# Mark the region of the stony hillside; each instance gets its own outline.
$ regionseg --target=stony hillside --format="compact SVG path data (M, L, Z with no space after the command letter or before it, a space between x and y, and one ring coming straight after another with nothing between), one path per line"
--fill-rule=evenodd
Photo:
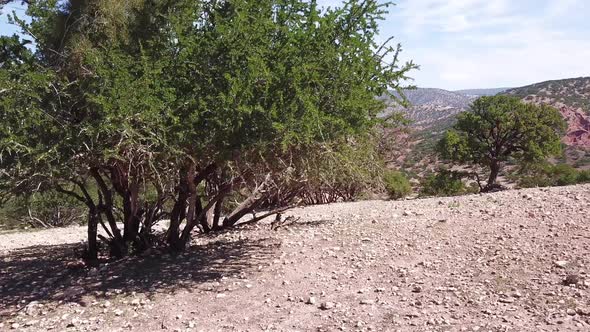
M583 111L590 114L590 77L582 77L580 78L575 78L542 82L519 88L508 89L505 93L521 97L523 99L540 103L547 103L558 106L564 105L576 109Z
M548 81L506 91L505 93L517 96L528 102L551 105L559 109L568 124L568 130L564 140L567 145L584 149L590 149L590 77Z
M412 122L412 127L421 129L432 128L443 128L452 123L455 115L467 109L473 98L460 93L440 89L428 88L420 88L413 90L407 90L403 92L411 106L405 109L395 108L390 108L390 111L396 110L404 113Z
M392 202L376 201L308 207L288 212L298 220L273 231L267 222L197 239L186 254L178 256L156 251L94 269L87 269L72 257L84 236L84 228L61 230L69 235L60 239L59 232L45 231L29 234L30 241L22 243L16 234L0 235L0 330L27 331L408 331L590 331L590 224L586 218L590 206L590 186L581 186L513 191L482 195Z

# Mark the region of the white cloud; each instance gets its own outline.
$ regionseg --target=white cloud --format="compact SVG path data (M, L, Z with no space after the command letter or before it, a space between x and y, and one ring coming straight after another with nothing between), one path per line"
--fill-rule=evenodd
M433 86L451 89L485 87L516 86L552 79L590 75L590 24L582 17L586 4L584 0L524 0L520 1L496 0L402 0L391 20L384 23L384 28L391 34L399 35L407 51L404 55L421 65L421 71L415 74L416 84L423 86ZM395 21L397 26L387 26Z

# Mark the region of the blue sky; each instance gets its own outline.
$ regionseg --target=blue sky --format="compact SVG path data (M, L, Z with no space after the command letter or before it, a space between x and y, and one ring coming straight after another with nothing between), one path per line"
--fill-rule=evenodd
M519 86L547 80L583 76L590 76L590 22L587 18L590 2L585 0L396 0L397 5L390 8L390 13L381 25L381 40L394 35L404 48L402 59L407 60L411 59L422 67L411 74L415 84L422 87L436 87L448 89L508 87ZM15 30L6 23L6 15L1 15L0 20L0 34L12 34ZM317 0L323 6L340 4L340 0ZM22 7L17 4L6 7L4 11L16 8L17 13L22 13Z

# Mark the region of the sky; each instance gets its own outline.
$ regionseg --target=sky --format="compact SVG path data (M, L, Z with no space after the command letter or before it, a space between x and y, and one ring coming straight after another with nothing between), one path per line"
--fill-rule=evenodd
M390 12L380 26L380 39L384 40L391 36L395 37L394 42L400 42L404 50L401 57L403 61L412 60L421 68L411 73L413 84L422 87L434 87L452 90L476 88L516 87L553 79L590 76L590 20L586 19L590 8L590 0L395 0L396 5L389 8ZM6 15L0 15L0 34L12 34L15 30L6 23ZM339 5L341 0L318 0L319 4L325 6ZM22 7L17 4L4 9L4 12L16 7L17 13L22 13Z

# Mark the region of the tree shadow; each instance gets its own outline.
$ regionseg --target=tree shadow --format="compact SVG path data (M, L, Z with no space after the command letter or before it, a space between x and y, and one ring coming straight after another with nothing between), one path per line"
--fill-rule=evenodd
M68 244L53 246L36 246L20 249L0 257L0 317L10 315L32 301L37 301L42 303L63 301L74 302L86 305L85 297L104 297L110 294L104 292L124 293L139 292L150 296L159 292L172 292L182 289L193 289L201 284L217 281L223 277L235 276L252 270L271 258L279 244L269 239L263 240L218 241L189 248L184 252L177 255L155 250L144 254L105 264L97 269L87 269L78 258L82 244Z

